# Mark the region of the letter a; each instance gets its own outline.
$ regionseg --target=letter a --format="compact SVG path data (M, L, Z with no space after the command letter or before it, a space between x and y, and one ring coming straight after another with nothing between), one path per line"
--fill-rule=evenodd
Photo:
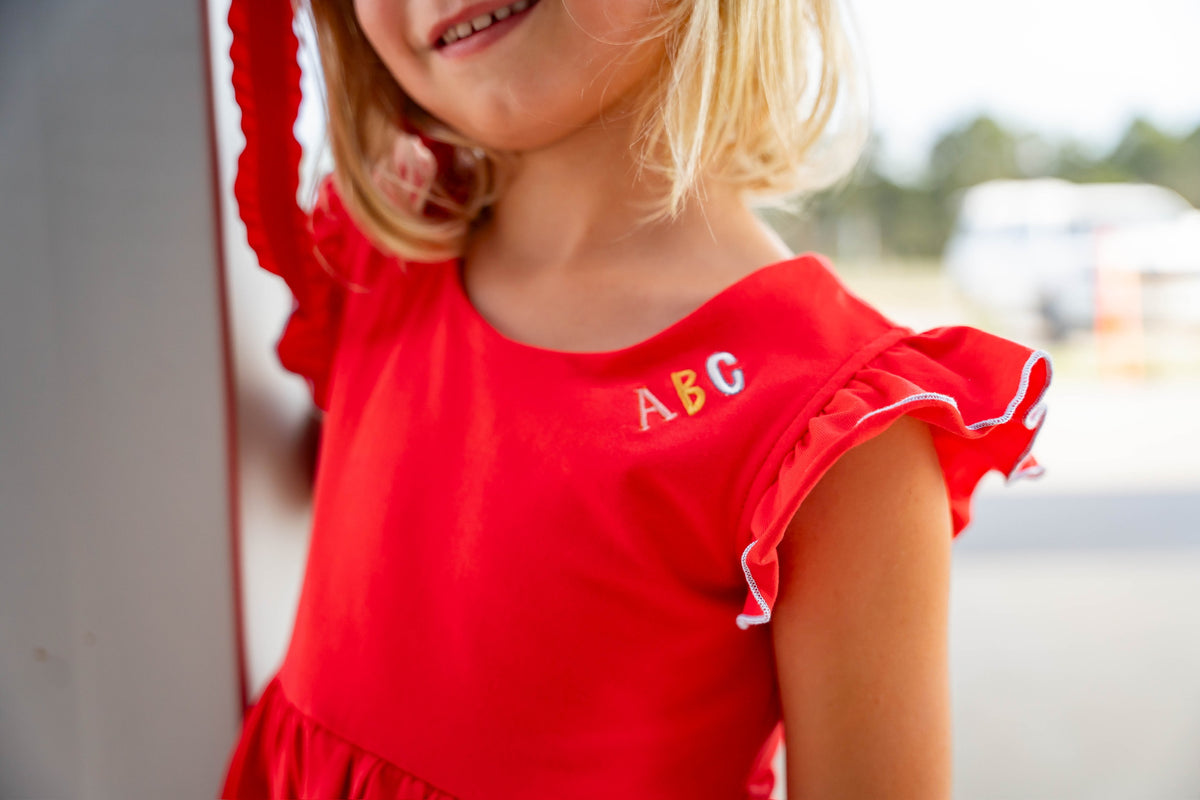
M671 378L678 396L688 414L693 415L703 407L706 397L705 393L702 387L695 385L697 373L689 368L671 373Z
M638 396L641 425L640 430L644 431L649 429L647 416L650 411L658 412L666 420L670 420L679 415L672 412L646 387L641 387L636 390ZM646 406L648 401L651 406Z

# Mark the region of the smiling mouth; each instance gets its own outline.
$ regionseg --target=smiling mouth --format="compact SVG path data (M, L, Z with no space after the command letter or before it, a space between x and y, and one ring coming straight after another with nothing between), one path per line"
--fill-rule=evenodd
M480 32L486 30L494 24L500 22L517 17L527 12L540 2L540 0L516 0L508 5L480 15L470 20L462 22L450 27L435 43L435 49L440 49L448 45L467 39Z

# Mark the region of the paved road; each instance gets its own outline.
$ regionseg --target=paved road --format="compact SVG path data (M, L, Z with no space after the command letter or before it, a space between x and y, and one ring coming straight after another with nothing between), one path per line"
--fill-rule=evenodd
M1012 533L1003 547L988 549L982 535L974 550L956 550L952 587L951 660L955 709L956 797L965 800L1177 800L1200 798L1200 547L1175 547L1162 542L1138 549L1114 532L1112 546L1016 547ZM1021 539L1034 539L1039 531L1020 531ZM1102 517L1106 507L1089 512Z
M981 494L974 503L972 522L955 543L955 548L966 555L998 551L1099 549L1158 550L1163 548L1200 547L1200 491L1177 491L1089 494L1037 494L1021 492L1019 483L1009 490Z
M976 503L975 520L956 543L951 635L956 724L956 797L971 800L1018 798L1032 800L1179 800L1200 798L1200 491L1089 494L1021 493L1019 484L983 494Z
M956 543L952 601L951 654L955 705L956 797L966 800L1179 800L1200 798L1200 491L1070 494L1028 492L1020 484L983 492L976 502L974 521Z

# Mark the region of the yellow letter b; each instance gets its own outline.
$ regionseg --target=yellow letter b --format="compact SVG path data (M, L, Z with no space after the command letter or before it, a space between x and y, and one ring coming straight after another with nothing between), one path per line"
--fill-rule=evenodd
M685 409L689 415L694 415L703 407L705 400L705 393L702 387L695 385L697 375L695 371L688 369L671 373L671 378L677 393Z

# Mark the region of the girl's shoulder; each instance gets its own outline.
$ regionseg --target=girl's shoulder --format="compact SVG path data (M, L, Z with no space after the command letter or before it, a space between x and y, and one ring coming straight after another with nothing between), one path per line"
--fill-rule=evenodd
M837 273L833 263L825 256L815 252L804 252L763 268L744 279L749 285L741 297L746 305L745 312L777 326L780 340L792 346L841 349L863 340L869 340L897 326L872 305L850 290Z
M827 257L810 251L759 269L728 290L731 315L715 320L729 340L764 364L783 372L792 387L804 382L813 398L830 396L847 381L886 371L914 386L934 387L957 377L976 390L964 393L958 407L965 414L977 407L974 395L986 406L990 392L1010 384L1025 393L1034 366L1049 380L1048 353L974 327L955 324L919 331L895 321L848 287Z
M910 416L928 424L944 475L954 536L968 525L973 490L986 473L997 470L1010 481L1042 473L1031 452L1045 413L1045 397L1052 375L1048 353L973 327L957 325L919 331L897 324L847 288L824 257L807 253L768 272L766 280L753 282L738 297L747 322L737 328L758 331L757 346L749 335L741 345L759 373L758 382L777 404L768 453L753 476L742 534L742 565L750 591L738 624L745 627L769 621L779 582L777 548L800 504L827 471L849 450L884 432L901 417Z

